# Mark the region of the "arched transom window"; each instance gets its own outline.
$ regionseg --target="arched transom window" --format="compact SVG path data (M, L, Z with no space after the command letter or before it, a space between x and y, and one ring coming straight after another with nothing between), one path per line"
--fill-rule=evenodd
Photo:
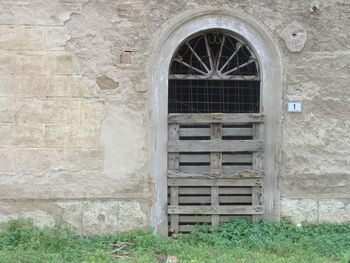
M245 41L235 36L231 33L220 30L210 30L212 31L202 32L194 36L182 43L176 51L171 61L169 79L169 96L168 107L169 113L258 113L260 110L260 82L258 61L254 52Z

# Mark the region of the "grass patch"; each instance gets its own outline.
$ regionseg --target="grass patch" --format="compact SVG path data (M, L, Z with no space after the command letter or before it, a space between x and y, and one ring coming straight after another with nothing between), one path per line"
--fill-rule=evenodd
M152 235L151 231L133 231L112 235L107 235L90 238L83 238L67 228L62 227L50 228L41 228L33 227L30 220L22 220L10 221L4 224L0 233L0 263L38 263L42 262L49 263L78 263L87 262L91 263L124 262L165 262L167 255L176 255L181 262L198 263L214 262L223 263L241 262L268 263L272 262L291 263L304 263L341 262L348 263L350 252L350 223L340 225L332 224L323 224L298 227L286 220L275 223L264 221L257 223L240 219L224 224L217 228L211 228L204 226L196 227L190 235L179 235L178 240ZM136 245L132 247L127 247L117 253L127 252L130 258L119 259L108 253L113 250L110 243L128 242Z

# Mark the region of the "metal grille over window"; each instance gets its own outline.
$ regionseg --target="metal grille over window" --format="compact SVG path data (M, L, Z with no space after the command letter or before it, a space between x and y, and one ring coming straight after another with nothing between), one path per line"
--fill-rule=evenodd
M260 82L258 62L256 56L249 46L244 41L224 32L218 30L214 30L196 36L186 41L178 48L171 62L169 80L169 113L255 113L259 112L260 104Z
M264 211L262 194L264 173L263 168L263 144L264 116L260 112L260 83L258 62L254 53L244 41L226 32L218 30L212 30L193 37L183 43L178 49L172 59L169 78L168 155L168 209L169 233L184 232L189 232L195 224L209 224L216 227L220 222L226 222L235 217L243 217L258 221Z

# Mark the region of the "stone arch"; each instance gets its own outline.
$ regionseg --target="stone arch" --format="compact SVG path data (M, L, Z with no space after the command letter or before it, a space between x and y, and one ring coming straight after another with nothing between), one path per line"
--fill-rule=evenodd
M280 150L283 77L280 52L269 31L264 28L260 23L248 15L240 12L226 9L209 9L205 8L187 13L169 22L160 32L154 44L148 68L149 100L149 112L150 172L155 188L155 198L151 213L151 223L157 233L167 235L167 215L166 211L167 203L167 107L168 77L170 61L176 49L186 38L200 31L211 29L223 29L234 33L245 39L257 55L261 69L261 93L263 108L263 112L266 116L265 129L264 167L266 172L264 201L265 211L264 217L270 220L279 220L279 195L277 181L280 168Z

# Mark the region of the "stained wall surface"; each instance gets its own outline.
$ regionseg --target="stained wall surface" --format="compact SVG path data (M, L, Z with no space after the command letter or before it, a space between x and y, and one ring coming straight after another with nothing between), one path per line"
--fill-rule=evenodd
M76 227L83 234L106 233L150 226L151 207L154 202L154 185L149 170L149 108L148 65L153 45L162 27L187 11L205 7L209 9L226 8L251 15L270 31L281 51L285 81L281 88L283 95L282 135L279 180L281 216L291 216L296 222L349 221L350 217L350 62L350 2L346 0L318 1L320 6L313 8L312 1L248 0L202 1L122 0L0 0L0 221L21 217L31 217L37 225L53 225L64 221ZM287 101L299 101L303 103L303 113L287 113ZM288 38L288 29L303 33L297 44Z

